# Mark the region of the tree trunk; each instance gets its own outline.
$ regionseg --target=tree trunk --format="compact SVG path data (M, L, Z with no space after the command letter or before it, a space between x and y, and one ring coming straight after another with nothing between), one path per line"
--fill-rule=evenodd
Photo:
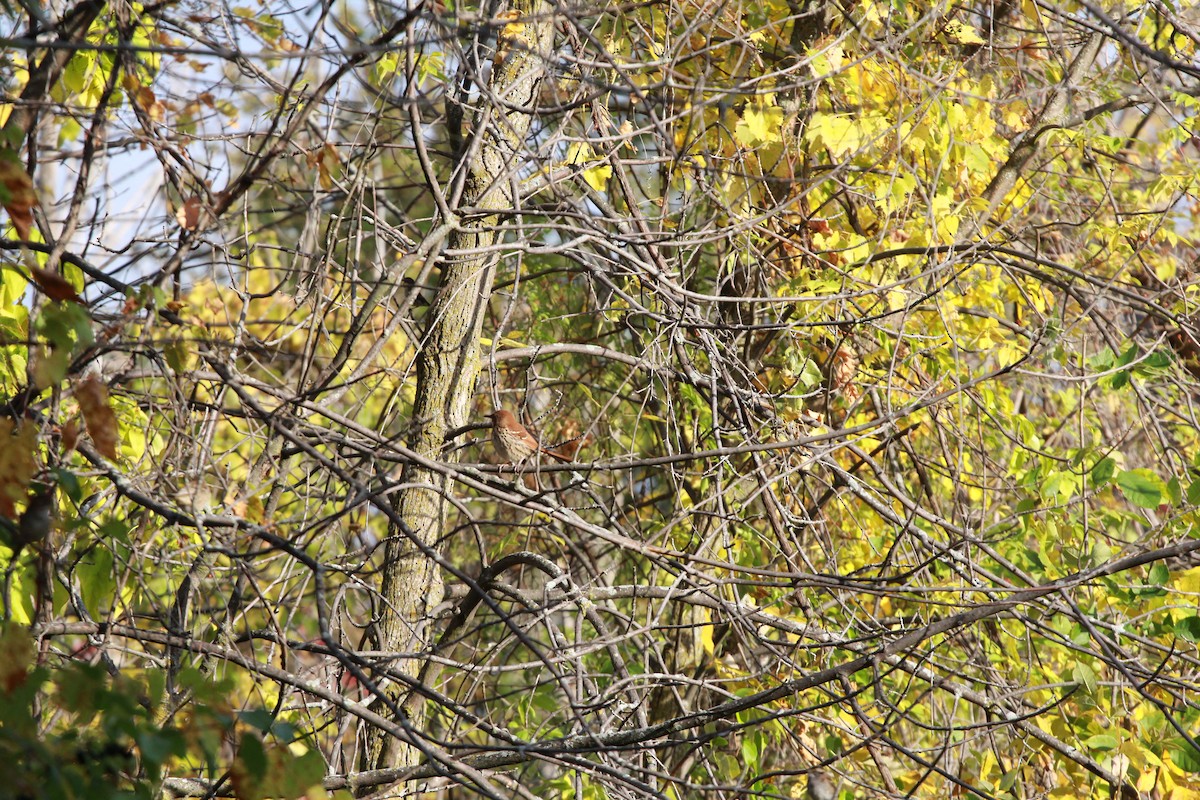
M480 359L479 339L492 288L498 255L489 248L499 240L498 227L514 207L513 187L524 160L533 107L553 39L553 19L544 0L515 0L499 35L496 56L486 96L492 98L473 117L475 139L465 152L469 171L458 208L498 212L464 218L448 239L449 252L439 291L428 314L428 327L417 361L413 425L418 432L412 446L421 456L442 460L447 432L465 423L471 410ZM383 607L378 625L381 651L417 653L428 650L434 636L428 615L443 597L443 581L438 565L426 554L440 546L448 515L444 494L452 490L444 476L411 463L403 472L404 489L395 503L405 528L392 530L386 545L381 591ZM421 750L375 729L367 729L362 750L363 769L404 768L420 762ZM423 730L426 717L423 703L410 700L407 709L412 730ZM394 661L391 667L414 677L420 673L420 659ZM386 693L397 704L405 694L405 687L392 682Z

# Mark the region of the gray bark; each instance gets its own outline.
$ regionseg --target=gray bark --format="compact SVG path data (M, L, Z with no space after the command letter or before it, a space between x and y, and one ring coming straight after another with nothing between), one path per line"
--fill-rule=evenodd
M428 327L417 360L413 426L417 432L411 447L424 457L444 459L445 435L465 423L471 411L480 360L480 335L493 284L497 257L489 248L499 240L499 227L514 206L513 187L524 158L533 109L555 30L549 8L542 0L516 0L500 33L495 62L482 106L471 123L477 139L468 147L469 171L458 207L476 212L457 221L447 243L451 256L444 265L442 282L428 315ZM445 494L453 489L443 476L414 464L405 468L396 507L404 524L390 532L381 589L384 605L378 624L381 651L419 653L429 649L436 635L428 623L429 613L443 597L443 579L430 551L439 547L448 520ZM389 769L416 766L421 760L421 749L379 730L368 729L361 749L364 769ZM427 719L423 703L411 696L405 706L412 731L422 731ZM410 657L389 665L414 678L420 673L420 659ZM406 688L394 684L387 692L394 705L401 703Z

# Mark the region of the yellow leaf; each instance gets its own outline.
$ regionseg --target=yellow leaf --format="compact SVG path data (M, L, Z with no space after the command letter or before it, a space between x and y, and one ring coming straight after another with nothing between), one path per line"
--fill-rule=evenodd
M585 142L575 142L569 146L567 156L567 164L572 165L582 165L594 160L595 154L591 145Z
M504 26L500 34L501 38L507 38L511 39L519 36L524 33L526 26L524 22L510 22Z
M985 751L981 760L978 773L980 778L987 781L991 771L997 767L997 762L994 753L989 749Z
M844 61L844 52L841 46L836 44L832 44L810 54L810 68L816 77L821 78L826 77L840 69Z
M735 129L735 139L745 147L751 148L781 140L781 130L784 117L783 109L773 103L767 98L759 98L746 106Z
M612 174L612 166L606 163L598 163L583 170L581 175L591 188L597 191L604 191L608 181ZM587 142L575 142L568 148L567 163L571 165L581 165L600 161L592 147Z
M1200 592L1200 567L1196 567L1185 571L1175 576L1171 583L1178 590L1191 593Z
M584 179L592 189L599 192L605 190L608 181L612 175L612 167L606 164L593 167L584 170L582 174Z
M1002 112L1002 122L1008 127L1014 130L1020 130L1025 124L1025 120L1021 109L1013 107L1007 107Z
M704 651L711 657L715 651L715 644L713 635L714 625L704 625L700 627L700 641Z
M29 585L34 579L27 578L24 570L17 570L13 577L13 583L9 597L12 610L12 622L18 624L27 626L32 624L34 619L33 598L36 593L35 588Z
M985 41L974 28L959 21L952 21L945 26L945 32L948 39L953 42L960 44L984 45Z
M811 143L828 148L833 156L842 156L855 153L883 132L894 128L892 122L883 114L865 114L857 115L816 113L807 127L806 137Z
M835 157L857 150L860 144L859 130L849 115L816 113L811 119L806 135L810 143L824 145Z

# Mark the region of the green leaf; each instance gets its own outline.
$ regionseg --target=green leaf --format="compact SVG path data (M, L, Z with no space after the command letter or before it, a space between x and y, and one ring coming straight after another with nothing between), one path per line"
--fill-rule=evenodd
M1166 747L1170 754L1172 762L1187 772L1195 773L1200 772L1200 753L1186 741L1180 740L1175 740Z
M62 80L65 86L73 93L80 93L86 86L88 76L94 66L95 58L93 53L81 52L73 55L62 72Z
M297 757L285 745L266 746L253 735L243 736L240 750L232 774L235 793L244 800L256 800L267 797L300 798L311 788L320 784L325 774L325 762L317 750L309 750Z
M1091 644L1091 635L1087 628L1081 625L1076 625L1071 629L1070 636L1071 643L1083 649ZM1094 673L1091 673L1090 669L1084 665L1092 676L1094 682Z
M256 736L246 735L242 737L237 756L237 760L244 768L248 776L252 778L261 778L265 775L267 767L267 754L262 742Z
M1192 615L1179 620L1175 622L1174 627L1175 634L1180 638L1190 642L1200 642L1200 616Z
M274 721L274 716L271 712L264 709L253 709L251 710L239 712L239 719L244 723L264 733L270 730Z
M1100 487L1109 481L1115 473L1116 463L1115 458L1107 457L1102 459L1094 465L1091 471L1091 479L1093 486Z
M170 729L162 730L142 730L135 738L142 757L142 764L150 772L152 779L156 781L161 766L171 756L182 756L186 754L186 743L182 735L176 731Z
M1083 745L1090 750L1115 750L1119 744L1116 736L1112 734L1096 734L1084 740Z
M1159 586L1145 585L1146 586L1134 587L1132 590L1132 595L1142 599L1146 599L1166 596L1167 593L1165 589Z
M81 485L76 475L69 470L62 468L56 468L52 470L55 477L55 481L58 485L74 503L78 504L83 498Z
M1165 488L1160 478L1150 470L1144 469L1121 471L1114 481L1121 489L1130 503L1137 507L1151 509L1155 508L1162 502L1163 494Z
M1075 491L1076 485L1076 477L1068 472L1052 472L1043 480L1038 492L1045 501L1052 502L1069 499Z
M1154 372L1160 371L1170 366L1172 362L1172 356L1166 351L1162 350L1158 350L1148 355L1138 366L1137 373Z
M1115 363L1115 355L1111 348L1105 347L1102 351L1089 359L1088 363L1091 368L1098 372L1102 372L1112 369Z
M1173 476L1166 484L1166 488L1168 496L1172 505L1181 505L1183 497L1180 481L1177 477Z
M395 77L399 64L399 53L384 53L376 62L371 72L372 85L376 86L384 86L390 83Z
M80 580L80 589L83 599L89 610L95 618L107 618L113 605L116 580L114 573L114 559L111 551L104 547L95 547L81 559L77 567L77 574Z
M319 751L315 749L310 749L302 755L292 760L283 789L286 795L292 797L302 797L310 789L315 786L320 786L325 776L326 764Z
M99 526L98 532L102 538L111 540L122 545L128 545L130 527L126 521L118 519L108 519Z
M758 765L759 761L759 755L757 737L751 735L747 735L743 737L741 749L743 760L745 765L753 767Z
M1095 692L1097 685L1097 678L1095 672L1087 665L1082 662L1076 662L1072 669L1071 673L1073 680L1080 684L1090 693Z

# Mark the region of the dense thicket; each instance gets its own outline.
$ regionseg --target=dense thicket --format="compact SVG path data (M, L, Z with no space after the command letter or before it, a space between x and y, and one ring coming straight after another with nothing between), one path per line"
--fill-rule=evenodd
M1200 13L1171 3L681 1L588 5L540 0L331 4L5 0L0 195L9 224L0 245L0 554L7 553L0 642L0 755L14 772L0 796L315 796L319 789L363 795L545 798L1198 797L1200 456L1196 235ZM572 463L504 464L490 442L489 413L504 407Z

